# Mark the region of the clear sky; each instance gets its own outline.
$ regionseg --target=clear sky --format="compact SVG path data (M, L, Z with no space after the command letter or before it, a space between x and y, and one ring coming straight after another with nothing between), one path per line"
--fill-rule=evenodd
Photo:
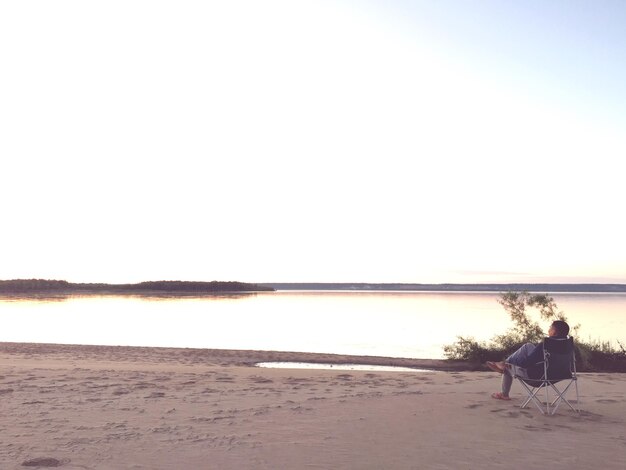
M626 1L557 1L346 1L267 0L263 1L58 1L1 2L0 9L0 188L2 223L0 230L0 279L47 278L83 282L131 282L162 279L200 280L358 282L626 282L625 158L626 140Z

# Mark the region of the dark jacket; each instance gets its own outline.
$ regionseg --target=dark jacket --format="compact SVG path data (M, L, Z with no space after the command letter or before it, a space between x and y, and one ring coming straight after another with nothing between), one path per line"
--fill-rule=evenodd
M536 345L534 350L521 362L520 366L528 369L534 366L540 366L543 372L544 350L544 344L543 342ZM553 339L559 339L564 340L568 337L553 337Z

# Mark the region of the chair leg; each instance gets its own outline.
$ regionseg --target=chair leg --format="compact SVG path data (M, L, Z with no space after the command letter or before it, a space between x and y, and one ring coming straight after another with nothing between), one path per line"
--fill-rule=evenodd
M562 393L554 384L550 384L552 388L555 392L556 396L552 403L552 406L556 405L551 414L554 414L560 405L561 402L565 402L573 411L578 412L580 411L573 407L571 403L567 400L566 395L572 384L574 382L577 389L577 381L573 381L572 381L563 389ZM577 402L578 400L578 393L577 395Z
M532 391L523 381L519 380L524 389L525 388L528 394L527 398L526 399L519 408L524 409L528 404L531 400L534 392L534 388Z
M521 380L518 380L526 390L528 394L528 396L524 402L520 407L520 409L524 409L528 404L528 403L532 401L542 414L546 414L541 403L537 397L537 395L541 388L530 388L526 383Z

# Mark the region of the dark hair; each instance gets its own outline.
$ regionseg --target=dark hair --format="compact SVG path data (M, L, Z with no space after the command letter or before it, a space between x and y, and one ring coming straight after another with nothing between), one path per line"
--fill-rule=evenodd
M569 325L564 321L560 320L556 320L552 323L552 328L553 326L555 330L558 337L566 337L569 333Z

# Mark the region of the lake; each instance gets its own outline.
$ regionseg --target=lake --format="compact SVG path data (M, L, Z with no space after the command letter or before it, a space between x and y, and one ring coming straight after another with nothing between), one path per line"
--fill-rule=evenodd
M0 341L48 343L270 350L331 353L416 358L443 358L442 346L454 342L457 335L470 336L483 340L505 331L510 325L509 318L497 301L498 293L462 292L379 292L279 291L243 295L204 297L80 296L42 299L0 298ZM578 323L582 325L578 337L626 343L626 294L602 293L552 294L572 325Z

